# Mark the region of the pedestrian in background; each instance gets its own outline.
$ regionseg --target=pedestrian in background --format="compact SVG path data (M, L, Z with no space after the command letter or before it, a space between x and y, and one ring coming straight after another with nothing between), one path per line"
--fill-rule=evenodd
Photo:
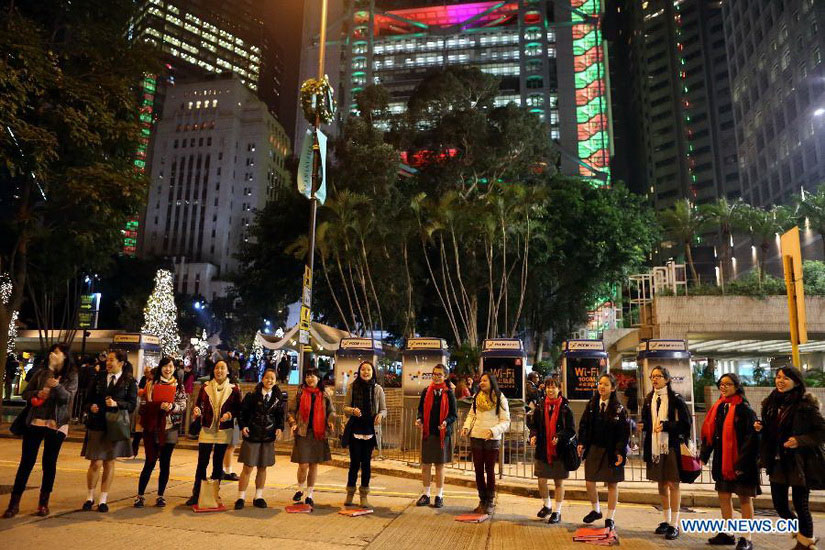
M115 473L115 459L133 456L129 439L130 415L134 412L137 405L137 384L133 375L133 368L127 357L126 350L111 350L107 355L106 371L99 374L90 387L86 397L87 417L87 429L81 453L90 463L87 473L87 482L88 496L82 507L83 511L90 511L94 503L94 494L102 466L102 476L98 506L98 512L108 512L107 498ZM108 424L107 413L117 413L121 411L126 411L123 439L113 440L110 431L114 428Z
M473 512L479 514L493 514L495 507L495 465L498 460L502 436L510 426L510 417L508 401L499 389L495 376L491 373L484 373L480 380L480 390L475 396L462 430L462 437L470 437L472 455L479 498L479 504Z
M416 425L422 432L421 458L423 491L415 506L429 506L431 499L432 466L435 465L437 494L432 507L443 508L444 464L452 462L453 445L452 440L452 427L457 418L457 407L455 395L446 382L447 368L442 364L438 364L433 367L431 384L423 390L420 397Z
M12 399L14 383L18 375L19 367L20 363L18 362L15 353L9 353L5 364L4 399L8 400Z
M629 434L629 425L627 411L620 403L616 394L617 383L613 374L605 373L598 379L597 392L587 405L580 421L578 453L585 460L585 476L587 492L593 509L583 518L583 523L590 524L602 517L596 483L605 482L608 488L608 511L605 520L605 528L615 529L615 513L618 502L618 483L624 481L624 472Z
M319 371L314 368L308 368L304 373L304 379L297 393L295 403L289 415L289 423L294 435L294 442L291 458L292 462L298 464L297 477L298 489L293 496L293 502L299 502L306 495L304 502L310 506L314 506L313 496L318 464L332 459L327 437L333 428L334 409L331 400L325 392Z
M132 444L131 442L132 453L131 458L136 459L140 447L140 443L142 436L142 428L139 410L135 413L136 419L132 436ZM153 370L152 365L148 363L144 365L143 373L138 382L138 401L144 401L147 382L153 378Z
M361 485L359 489L359 503L362 508L371 508L368 499L371 476L371 457L380 436L381 423L387 414L386 401L383 389L377 382L375 369L372 363L363 360L358 368L358 375L352 383L348 385L344 403L343 412L348 418L348 442L350 462L347 481L345 506L352 506L359 470L361 474Z
M26 427L23 434L21 455L9 503L3 518L13 518L19 511L19 504L27 482L35 464L41 444L43 444L43 454L41 459L42 477L37 515L42 517L49 514L48 506L56 475L56 466L61 446L67 435L70 416L69 408L77 388L77 373L67 345L63 343L52 345L49 351L47 369L42 369L33 378L21 396L30 407L25 420Z
M672 390L670 373L664 366L655 366L651 371L650 377L652 389L645 398L642 410L642 420L638 426L639 431L644 432L643 451L648 479L657 482L663 510L663 520L655 530L655 534L663 534L667 540L673 540L679 537L679 523L681 496L680 489L680 476L681 444L687 442L690 437L692 422L692 416L683 397Z
M561 510L565 495L564 480L568 478L569 474L562 456L571 440L576 433L575 419L567 399L561 395L561 382L558 374L550 374L544 381L545 391L544 398L539 398L534 409L526 415L531 437L530 442L535 448L534 473L538 479L539 493L543 503L542 507L537 514L538 519L549 516L548 523L556 524L561 522ZM551 501L548 484L549 479L554 480L554 502L551 509Z
M732 493L739 497L742 519L754 519L753 498L761 494L759 464L759 436L754 427L757 418L746 398L740 378L733 372L722 376L717 383L721 395L708 412L702 427L700 461L705 464L713 455L712 473L723 519L733 519ZM733 535L721 532L708 540L711 545L736 545L737 550L752 550L751 534L747 533L740 537L738 543Z
M799 521L799 528L795 550L815 549L815 543L812 518L809 504L810 490L825 490L825 421L820 410L820 403L814 395L807 393L801 372L794 367L786 366L778 369L775 379L776 389L762 402L761 421L754 422L754 428L761 434L760 451L762 462L770 479L772 500L778 515L786 520L795 518L788 505L788 492L792 492L793 506Z

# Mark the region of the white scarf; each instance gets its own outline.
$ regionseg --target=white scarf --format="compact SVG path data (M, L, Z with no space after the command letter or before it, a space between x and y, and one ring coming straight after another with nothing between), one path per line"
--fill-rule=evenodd
M221 410L223 405L229 398L232 392L232 387L228 378L220 385L213 379L207 382L206 387L207 393L213 408L213 421L211 427L203 426L204 429L213 433L219 431L220 418L222 415Z
M666 456L669 451L669 435L667 431L656 432L655 428L660 422L664 422L668 420L668 388L666 386L660 389L654 390L652 394L651 407L652 426L650 428L652 437L651 440L651 453L653 462L658 462L662 455ZM657 412L656 403L658 398L661 398L661 402Z

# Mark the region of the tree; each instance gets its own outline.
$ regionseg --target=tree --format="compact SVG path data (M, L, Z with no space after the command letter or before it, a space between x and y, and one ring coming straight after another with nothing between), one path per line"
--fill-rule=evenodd
M681 199L675 203L672 208L659 213L660 222L666 235L684 246L685 254L694 284L699 282L692 255L692 246L700 234L704 232L708 226L708 221L703 212L687 199Z
M732 266L733 248L731 242L733 231L738 227L742 207L745 203L740 200L730 202L723 196L714 203L701 207L703 217L708 223L716 226L721 236L721 247L722 258L720 271L723 286L732 279L733 270Z
M806 220L810 228L819 233L822 239L823 252L825 252L825 184L821 184L815 193L806 193L804 199L799 200L798 205L798 214L800 218Z
M179 353L180 341L177 324L177 309L173 289L173 275L171 271L165 270L158 270L155 279L155 287L147 302L144 312L145 320L141 332L157 336L160 340L160 344L163 354L169 356Z
M741 215L739 220L740 228L750 236L754 245L758 250L758 273L760 286L764 277L764 268L770 246L776 242L777 236L796 224L796 214L792 209L786 206L775 206L770 210L765 210L761 208L749 205L745 205L741 210Z
M158 68L156 52L128 39L128 26L137 6L129 0L77 0L70 3L38 2L3 2L0 38L0 110L3 114L0 130L0 273L7 272L13 289L7 303L0 304L0 363L5 362L9 323L13 312L21 310L25 291L34 296L54 295L57 300L73 299L59 289L82 272L99 269L117 248L121 230L128 216L140 211L145 193L145 179L136 174L132 163L139 141L138 100L137 87L143 75ZM0 384L6 374L0 371Z

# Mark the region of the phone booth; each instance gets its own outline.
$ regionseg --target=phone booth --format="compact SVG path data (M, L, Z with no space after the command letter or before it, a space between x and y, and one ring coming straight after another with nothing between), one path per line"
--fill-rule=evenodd
M159 338L153 335L138 333L122 333L114 335L111 347L113 349L121 349L127 352L128 361L133 365L134 370L133 375L138 381L143 374L145 367L155 368L162 357Z
M512 409L514 405L523 405L525 398L525 379L526 357L522 341L518 339L486 339L483 343L480 362L483 373L489 372L495 375L500 390L507 398Z
M671 375L671 388L685 399L691 414L695 419L692 371L690 359L691 355L687 348L687 342L683 340L648 340L640 343L637 347L637 361L640 377L640 384L642 391L640 398L640 411L642 399L653 390L650 378L651 370L658 366L665 367ZM694 439L696 426L693 421Z
M608 370L608 355L601 340L584 340L580 339L564 341L562 345L561 372L563 394L570 402L571 409L577 418L583 412L587 402L591 399L596 391L599 377Z
M369 338L347 337L340 340L339 348L335 353L335 392L340 395L345 394L348 384L352 382L358 374L357 369L361 362L366 361L371 362L377 372L378 366L378 358L384 355L381 341Z
M447 345L446 340L439 338L423 338L408 338L402 354L402 391L405 398L414 399L416 408L421 393L431 382L433 367L438 364L447 365L450 356Z

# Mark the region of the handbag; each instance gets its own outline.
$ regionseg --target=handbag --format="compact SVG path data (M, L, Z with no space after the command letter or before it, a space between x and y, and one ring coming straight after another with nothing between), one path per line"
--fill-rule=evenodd
M116 411L105 413L106 423L106 436L109 441L116 442L130 439L131 435L131 425L129 415L126 410L120 409Z
M577 435L574 433L563 447L562 458L566 471L577 471L581 464L581 458L578 453L578 442Z
M27 429L27 421L28 415L31 409L31 404L28 402L17 416L10 426L9 430L13 435L18 436L23 436Z
M680 454L679 467L680 481L686 483L694 483L701 473L702 468L699 460L691 448L683 441L680 445Z
M199 436L202 427L201 418L200 416L190 422L188 430L188 435L193 438L197 439Z

